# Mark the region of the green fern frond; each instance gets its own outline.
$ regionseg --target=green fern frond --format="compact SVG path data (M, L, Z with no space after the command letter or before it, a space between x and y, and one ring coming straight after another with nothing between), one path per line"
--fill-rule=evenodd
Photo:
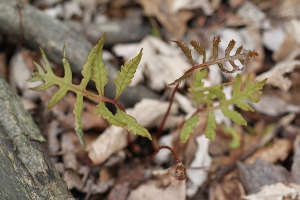
M98 46L97 51L94 52L97 54L97 55L93 61L92 64L92 74L91 79L95 82L96 88L100 96L104 96L104 88L108 81L107 74L108 76L108 71L105 67L105 65L102 56L102 51L104 43L106 36L106 34L104 34L100 40L97 45Z
M123 111L119 109L117 109L116 117L125 124L126 124L126 129L134 134L149 138L151 140L152 140L151 136L147 129L142 126L139 124L137 122L135 118L127 114Z
M76 102L74 106L73 114L75 115L75 128L76 134L78 137L81 144L85 149L86 147L84 137L82 125L82 118L83 102L83 94L81 93L77 93Z
M113 115L105 105L104 101L114 103L116 107L123 106L116 101L120 95L130 83L142 56L142 49L140 52L135 58L130 61L125 63L121 68L121 72L118 73L118 78L115 79L116 87L116 99L114 100L107 99L104 95L104 88L108 81L108 72L103 61L102 56L103 47L106 35L104 34L100 40L92 49L87 56L86 61L81 72L83 77L80 84L76 85L72 83L72 74L69 62L66 57L66 50L65 45L63 51L63 57L62 61L64 66L65 76L62 78L55 75L51 68L48 60L43 50L41 48L41 53L45 68L34 62L35 71L32 74L32 78L28 81L39 81L43 79L44 83L37 87L31 89L36 90L44 90L54 85L58 85L59 89L52 97L48 105L48 109L52 107L67 94L68 91L73 91L77 97L73 112L76 120L75 125L75 129L81 144L85 147L84 135L82 128L82 122L83 96L99 102L95 110L97 114L107 120L110 124L123 127L127 127L128 130L134 133L152 139L148 131L136 122L134 118L119 109L116 115ZM99 95L94 94L86 90L86 86L90 80L94 81Z
M197 70L194 74L193 78L193 82L191 88L189 88L189 92L192 94L192 98L196 103L198 106L202 103L203 99L206 95L205 95L203 90L203 92L192 90L195 88L203 88L204 86L204 84L203 80L208 74L208 70L204 70L206 69L202 70Z
M114 80L116 87L116 93L115 100L117 100L121 94L129 84L130 84L135 73L142 56L142 49L141 49L139 54L136 57L129 61L126 61L121 67L121 71L118 72L118 77L114 79Z
M188 140L189 136L194 132L194 129L197 124L199 120L199 115L200 114L196 113L187 120L185 122L182 129L181 128L180 137L181 141L184 143Z
M104 102L100 102L96 107L95 112L97 115L102 117L108 121L109 123L109 124L118 126L123 127L124 127L127 125L110 112L108 108L106 107Z
M214 115L212 111L209 111L207 119L205 131L204 131L206 138L211 139L209 140L214 140L216 133L215 131L216 127L216 120Z
M246 100L256 103L260 101L259 96L262 92L261 91L267 80L267 79L262 80L264 81L257 82L259 81L251 82L251 79L250 74L248 74L245 85L244 89L242 89L242 75L238 74L235 80L233 88L232 98L228 100L224 100L220 101L220 103L226 105L230 104L234 104L241 109L247 111L254 111L253 108L247 103L243 101Z

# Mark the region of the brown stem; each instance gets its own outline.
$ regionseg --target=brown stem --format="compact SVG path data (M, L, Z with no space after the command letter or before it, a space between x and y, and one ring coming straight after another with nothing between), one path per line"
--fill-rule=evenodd
M117 101L118 100L113 100L103 96L103 97L100 98L101 101L111 103L118 107L123 111L125 112L125 110L122 104Z
M175 87L173 91L170 99L169 106L165 114L161 123L157 132L155 136L156 140L159 138L162 132L163 128L165 124L165 122L170 112L171 107L174 99L175 94L178 89L179 85L179 82Z
M159 146L156 150L150 157L146 158L146 160L151 159L157 155L160 150L164 148L169 150L169 152L170 150L176 160L177 163L181 163L181 161L179 159L177 154L174 149L169 146L163 145L164 146Z

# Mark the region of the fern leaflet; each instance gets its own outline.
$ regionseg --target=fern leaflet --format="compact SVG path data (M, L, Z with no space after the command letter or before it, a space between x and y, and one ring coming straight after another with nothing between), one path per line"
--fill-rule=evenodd
M121 66L121 70L122 71L118 72L118 77L114 79L114 80L116 87L116 95L115 100L117 100L121 94L130 83L136 71L138 65L141 59L142 55L142 48L140 52L135 58L129 61L124 63L125 64Z

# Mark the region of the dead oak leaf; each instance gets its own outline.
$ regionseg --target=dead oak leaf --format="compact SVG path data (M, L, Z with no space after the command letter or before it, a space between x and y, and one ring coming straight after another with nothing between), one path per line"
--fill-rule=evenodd
M184 34L186 30L186 22L193 16L192 12L185 10L181 10L177 12L173 12L172 10L173 0L168 0L164 1L158 0L135 0L144 8L145 14L149 17L156 17L159 22L171 33L173 37L177 38L181 38Z

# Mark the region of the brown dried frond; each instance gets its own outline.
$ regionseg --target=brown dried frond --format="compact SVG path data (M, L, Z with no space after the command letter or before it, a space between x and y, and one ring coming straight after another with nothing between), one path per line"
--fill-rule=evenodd
M233 39L228 44L227 48L225 50L225 57L221 58L218 58L219 43L221 42L220 37L214 37L212 41L213 45L213 54L211 60L212 61L206 61L206 51L204 47L200 45L201 44L197 42L192 40L190 43L199 54L203 56L203 63L195 66L194 64L192 68L191 68L182 76L169 85L174 85L179 84L183 81L190 77L195 70L200 68L209 67L209 66L217 64L222 72L227 73L233 73L244 69L244 67L240 67L233 62L238 60L242 65L244 65L250 60L253 58L258 56L258 53L254 50L245 50L244 51L243 46L238 47L234 55L230 55L230 54L234 47L236 43ZM185 43L176 41L173 42L175 42L180 46L185 54L191 62L193 64L191 56L191 50L187 47ZM232 70L228 70L223 66L225 62L229 62L233 69Z
M193 67L195 64L191 54L191 49L187 47L187 45L182 41L176 41L170 40L173 42L174 42L179 45L186 56L192 65Z

